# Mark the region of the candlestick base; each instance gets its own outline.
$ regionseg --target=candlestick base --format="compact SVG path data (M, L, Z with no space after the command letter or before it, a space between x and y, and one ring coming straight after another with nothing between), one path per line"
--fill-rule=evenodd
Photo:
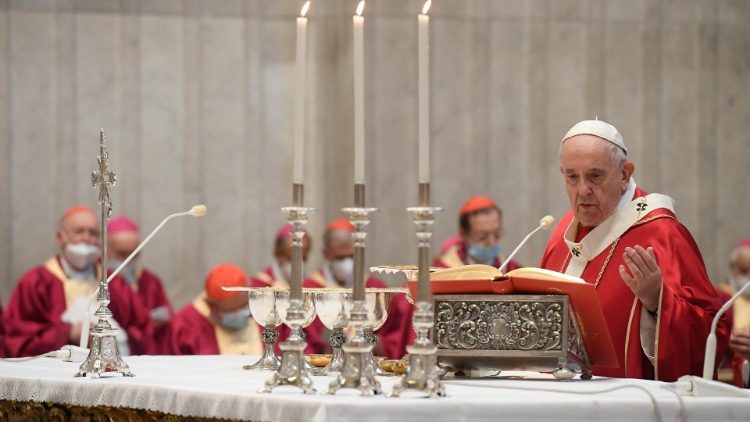
M428 302L418 302L413 319L413 324L418 335L413 345L406 346L409 354L409 364L406 374L393 387L390 397L399 397L404 390L410 389L423 391L429 397L445 396L445 388L438 376L438 369L436 363L436 356L437 348L433 346L428 334L433 325L434 319L432 305Z
M92 332L92 346L86 359L81 365L74 377L84 377L89 375L93 378L97 378L106 373L120 373L124 376L130 377L134 376L128 365L122 360L121 356L115 335L117 330L110 325L109 318L112 315L107 306L110 302L109 297L109 292L106 283L101 283L97 294L99 306L95 314L98 318L97 324Z
M364 328L367 321L367 313L364 300L354 300L351 314L351 324L355 329L355 334L343 345L344 361L342 370L329 385L328 394L334 395L339 389L347 388L359 390L363 396L378 395L382 393L381 383L375 378L375 372L372 360L372 343L364 336Z
M305 363L304 349L306 348L306 343L303 338L298 334L304 320L304 312L303 301L298 299L290 299L290 305L287 314L291 333L288 339L280 345L282 354L280 366L270 379L267 380L263 388L258 392L263 393L270 393L274 388L284 386L293 386L302 389L303 393L307 394L316 392L312 384L312 380L310 376L309 368Z

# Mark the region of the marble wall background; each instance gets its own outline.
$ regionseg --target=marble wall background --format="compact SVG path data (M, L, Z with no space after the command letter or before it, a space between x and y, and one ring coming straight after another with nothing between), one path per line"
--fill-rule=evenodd
M134 216L148 232L166 215L204 202L210 211L203 220L185 219L167 226L145 251L144 262L163 277L178 307L199 292L205 272L218 261L236 262L254 273L270 259L273 233L284 220L278 208L290 202L295 18L303 0L0 0L0 294L5 302L22 271L53 254L55 218L66 208L80 201L94 206L95 196L87 181L95 161L98 128L108 130L113 165L121 179L114 191L115 212ZM723 278L729 249L739 239L750 234L748 182L750 114L750 1L740 0L434 0L432 10L432 120L435 203L446 207L435 229L440 240L456 231L458 207L470 194L485 193L497 198L505 212L505 248L510 249L547 212L560 217L567 207L557 166L557 141L573 122L596 115L619 126L637 164L636 177L647 190L666 193L676 198L679 216L695 235L714 281ZM380 208L371 228L369 263L408 263L416 260L413 226L404 208L416 202L416 16L421 0L369 0L366 15L366 130L368 146L368 202ZM323 224L352 202L352 137L351 16L355 0L314 0L310 15L306 157L307 202L319 209L311 223L317 266ZM540 235L521 253L520 262L535 265L547 239Z

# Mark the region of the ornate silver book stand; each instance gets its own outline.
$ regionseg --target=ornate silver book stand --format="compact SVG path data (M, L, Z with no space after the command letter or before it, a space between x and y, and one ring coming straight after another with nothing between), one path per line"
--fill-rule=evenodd
M437 295L433 297L434 311L434 325L433 342L437 348L438 362L442 368L457 375L468 375L477 370L525 370L543 372L551 372L557 380L570 380L579 372L581 379L591 379L591 362L587 353L575 315L568 297L564 295Z

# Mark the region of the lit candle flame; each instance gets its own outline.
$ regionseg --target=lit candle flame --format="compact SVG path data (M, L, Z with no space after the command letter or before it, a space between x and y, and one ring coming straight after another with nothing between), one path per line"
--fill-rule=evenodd
M356 13L358 16L362 16L364 10L365 4L365 0L361 0L358 5L356 9Z
M308 10L309 10L310 4L310 0L309 0L305 2L301 9L300 14L301 17L305 17Z
M431 0L426 0L426 1L423 6L422 10L422 14L425 15L427 14L430 8L431 4Z

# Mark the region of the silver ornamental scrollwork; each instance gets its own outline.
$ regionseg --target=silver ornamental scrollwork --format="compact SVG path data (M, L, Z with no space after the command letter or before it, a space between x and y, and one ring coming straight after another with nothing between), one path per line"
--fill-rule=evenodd
M575 333L580 333L580 335L569 335L568 340L567 351L583 360L586 355L584 345L582 339L582 333L579 328L579 325L576 318L576 316L571 310L570 316L570 320L572 331Z
M510 301L444 301L436 300L435 323L435 344L442 349L485 350L562 350L563 308L562 303L550 302Z

